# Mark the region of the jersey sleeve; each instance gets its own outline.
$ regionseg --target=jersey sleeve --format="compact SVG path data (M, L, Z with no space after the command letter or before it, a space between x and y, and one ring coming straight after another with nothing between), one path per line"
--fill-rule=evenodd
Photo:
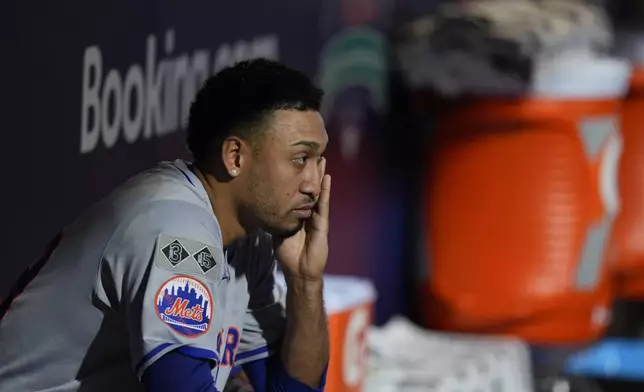
M171 351L176 350L191 357L210 360L213 367L219 362L218 351L220 344L217 337L223 319L224 303L220 301L218 293L224 259L218 226L212 213L196 205L178 201L164 201L151 204L124 221L114 233L104 253L97 283L99 298L113 311L122 317L127 328L131 358L139 379L150 365Z
M276 281L276 270L277 266L273 251L272 240L268 234L262 233L255 242L256 249L253 253L253 259L249 261L249 284L250 298L244 321L239 348L235 358L235 365L242 365L249 362L268 357L279 350L278 346L282 339L285 328L285 299L286 289Z

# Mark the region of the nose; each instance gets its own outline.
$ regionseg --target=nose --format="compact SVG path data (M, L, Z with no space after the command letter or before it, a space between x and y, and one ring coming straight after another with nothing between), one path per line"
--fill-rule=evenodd
M304 173L304 177L300 187L300 192L308 196L313 200L317 200L317 198L321 191L321 179L322 174L320 171L319 163L314 165L308 165Z

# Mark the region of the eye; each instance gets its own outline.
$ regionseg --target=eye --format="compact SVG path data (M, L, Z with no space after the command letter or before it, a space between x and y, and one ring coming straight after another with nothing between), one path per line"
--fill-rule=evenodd
M301 166L302 166L306 165L307 157L305 156L301 156L293 159L293 161L296 165Z

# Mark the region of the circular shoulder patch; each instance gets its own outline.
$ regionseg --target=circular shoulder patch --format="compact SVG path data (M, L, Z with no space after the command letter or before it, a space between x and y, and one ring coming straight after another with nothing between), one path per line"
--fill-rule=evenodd
M155 305L157 314L161 320L175 332L185 337L194 338L206 333L210 327L212 315L212 296L208 289L197 279L187 276L175 276L164 283L159 289L155 297L156 302Z

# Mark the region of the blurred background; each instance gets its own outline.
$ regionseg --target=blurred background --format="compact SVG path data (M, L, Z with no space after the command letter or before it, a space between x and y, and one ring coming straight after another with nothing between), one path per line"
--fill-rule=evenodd
M362 339L357 353L341 354L344 362L364 355L373 359L357 366L333 391L613 391L644 390L644 157L644 59L644 2L637 0L471 0L292 0L219 2L150 0L73 1L13 0L4 5L0 16L4 53L0 62L0 107L4 136L0 151L5 163L0 212L4 242L0 272L0 299L59 228L75 219L82 211L128 177L165 159L188 158L182 129L192 97L205 78L226 66L251 57L269 57L306 72L325 90L324 114L330 139L327 157L334 180L329 275L358 277L375 289L367 318L375 325ZM465 366L464 352L489 367L499 366L514 348L524 353L528 382L505 387ZM486 356L496 350L490 344L502 347L490 363Z

